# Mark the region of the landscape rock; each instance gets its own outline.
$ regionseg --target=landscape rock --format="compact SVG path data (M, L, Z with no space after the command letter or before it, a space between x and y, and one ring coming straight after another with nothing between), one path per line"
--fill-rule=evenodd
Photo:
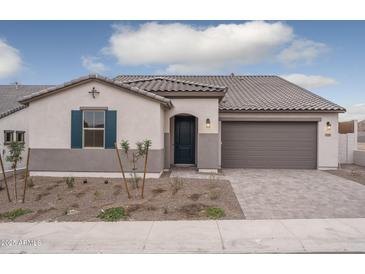
M74 209L70 209L69 211L68 209L66 215L75 215L79 213L80 211Z

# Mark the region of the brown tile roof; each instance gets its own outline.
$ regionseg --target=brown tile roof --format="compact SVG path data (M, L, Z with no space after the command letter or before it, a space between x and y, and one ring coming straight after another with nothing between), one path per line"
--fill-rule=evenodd
M133 81L137 81L137 86L142 88L146 87L148 91L163 91L157 88L159 87L165 91L170 90L168 85L160 86L158 80L153 81L153 79L163 78L174 79L177 81L186 81L195 83L197 85L204 85L217 86L222 88L227 87L227 92L220 104L220 111L291 111L306 111L313 112L317 111L326 112L345 112L344 108L321 97L278 76L197 76L175 75L160 76L152 75L121 75L115 78L118 81L128 82L133 86ZM151 81L147 82L148 78Z

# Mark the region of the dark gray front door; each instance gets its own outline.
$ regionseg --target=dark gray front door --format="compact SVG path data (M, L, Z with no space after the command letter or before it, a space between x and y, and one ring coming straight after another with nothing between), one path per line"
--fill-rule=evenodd
M229 168L280 168L315 169L317 166L317 122L222 122L222 167Z
M175 149L174 154L175 160L175 164L195 164L195 118L190 116L175 116Z

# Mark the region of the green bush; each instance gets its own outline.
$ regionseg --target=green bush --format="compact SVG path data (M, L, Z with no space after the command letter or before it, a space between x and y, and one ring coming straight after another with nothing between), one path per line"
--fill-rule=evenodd
M0 213L0 219L5 218L6 218L12 221L21 216L33 212L29 209L25 209L19 208L17 209L3 213Z
M211 219L219 219L226 215L225 214L224 209L220 208L210 207L211 208L207 208L207 216Z
M74 186L74 181L75 181L74 177L67 177L66 179L66 183L68 187L69 188L73 188Z
M113 221L117 221L121 219L124 219L126 215L125 209L122 207L118 207L114 208L109 208L105 210L102 210L102 211L97 217L105 221L109 221L109 222Z

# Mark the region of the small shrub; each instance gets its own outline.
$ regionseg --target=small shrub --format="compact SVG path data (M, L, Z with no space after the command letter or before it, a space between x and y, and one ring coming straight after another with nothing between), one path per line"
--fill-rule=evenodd
M203 216L207 213L206 212L205 210L209 207L208 206L202 203L189 203L191 204L186 204L180 207L179 210L181 212L191 217L198 217Z
M47 196L50 195L50 192L43 192L38 194L37 194L35 198L35 201L40 201L42 198Z
M109 222L113 221L117 221L126 217L125 211L123 207L117 207L115 208L109 208L100 212L97 217L104 221L109 221Z
M69 188L73 188L74 186L74 181L75 181L74 177L67 177L66 179L66 183L68 187Z
M94 193L94 196L96 199L100 197L101 195L101 193L100 192L96 190Z
M106 180L105 179L104 184L108 184L109 182L110 181Z
M27 185L28 188L33 188L34 186L35 185L32 177L31 176L28 180Z
M224 209L220 208L210 207L211 208L207 208L206 213L207 211L207 217L209 217L211 219L219 219L226 215L225 214Z
M217 200L219 196L219 191L217 190L210 190L208 194L208 195L211 201L212 200Z
M28 214L32 212L30 209L25 209L19 208L17 209L3 213L0 213L0 219L4 218L8 219L12 221L19 217L23 215Z
M170 181L171 191L172 189L172 195L175 195L179 190L183 188L183 179L179 177L172 177Z
M188 198L189 198L194 201L197 201L201 196L201 194L197 193L193 193L195 194L191 194Z

